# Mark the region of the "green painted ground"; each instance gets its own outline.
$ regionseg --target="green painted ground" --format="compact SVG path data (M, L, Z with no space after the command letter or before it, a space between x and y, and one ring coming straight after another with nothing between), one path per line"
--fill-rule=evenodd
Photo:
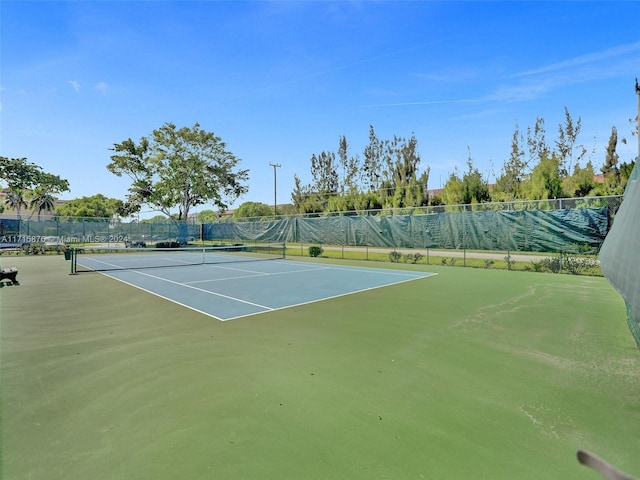
M1 288L2 473L5 479L464 479L600 479L574 459L577 448L592 450L627 471L640 475L640 352L627 329L623 301L602 278L430 266L438 276L286 310L222 323L97 274L68 276L69 264L60 257L0 257L4 266L18 265L20 285ZM426 266L394 265L407 270Z

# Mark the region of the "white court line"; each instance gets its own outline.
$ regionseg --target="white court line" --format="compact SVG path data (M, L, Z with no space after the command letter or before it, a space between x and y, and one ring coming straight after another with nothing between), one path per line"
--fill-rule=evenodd
M216 316L208 312L201 310L190 305L176 300L176 299L162 295L157 292L142 287L138 285L110 275L106 272L98 272L112 279L133 287L153 295L160 298L171 302L196 312L210 317L215 319L219 321L225 321L225 319Z
M328 265L311 265L307 268L282 272L259 272L252 270L243 269L225 266L218 264L207 264L208 267L250 273L250 275L233 277L225 277L217 279L197 280L183 283L188 284L192 284L225 281L246 278L253 278L261 276L284 275L288 274L303 273L324 270L343 270L368 273L373 271L387 275L393 275L412 278L425 278L425 273L420 272L400 271L389 270L378 268L368 268L344 267ZM300 262L285 262L289 265L300 265ZM433 274L426 272L428 277Z
M127 270L134 273L177 285L196 290L208 294L224 298L268 310L273 310L273 308L248 301L226 295L219 293L210 291L183 283L149 274L136 270ZM127 283L134 286L135 285L125 281L122 282ZM166 298L168 298L161 295L157 295ZM109 272L104 272L107 274ZM114 278L118 279L115 277L111 277ZM144 289L142 290L149 291Z
M274 311L283 310L289 308L302 306L336 298L373 290L417 280L437 275L436 273L428 273L421 277L417 277L409 278L392 283L362 289L358 290L312 300L284 306L283 307L273 308L269 310L270 312ZM255 312L228 318L220 319L222 322L266 313L268 312Z
M374 267L368 268L352 267L348 266L340 266L330 265L325 268L339 270L357 271L360 272L365 272L369 273L373 271L385 274L386 275L394 275L406 277L421 278L423 278L422 276L426 274L427 277L434 274L430 272L417 272L409 271L393 270L389 270L381 268ZM416 275L421 275L418 277Z
M270 273L260 272L253 272L253 274L233 277L225 277L216 279L198 280L187 282L184 284L192 284L225 281L247 278L253 278L265 276L286 275L291 274L312 272L310 271L324 270L322 269L304 269L302 270L294 270L283 272L274 272ZM252 272L249 270L237 270L239 271Z
M221 264L217 264L213 263L214 264L202 264L207 266L207 268L213 268L225 270L230 270L234 271L245 272L255 274L259 274L264 272L258 272L254 270L251 270L234 267L229 267ZM267 275L267 272L263 274Z
M226 295L199 288L183 282L179 282L143 272L138 270L118 270L121 271L128 271L155 279L185 287L211 295L242 303L263 309L262 311L245 314L233 317L222 318L171 298L111 275L110 272L99 272L111 278L187 308L220 321L227 321L261 314L309 304L390 286L430 277L438 274L427 272L396 271L377 268L358 268L346 266L344 267L328 265L311 265L307 268L284 272L267 273L261 272L253 272L255 274L241 277L234 277L206 281L232 280L238 278L246 278L275 275L284 275L292 273L303 273L320 270L344 270L370 273L373 270L379 273L407 277L405 279L394 282L339 294L275 308L262 305ZM300 262L285 262L290 265L300 265ZM220 268L219 264L208 264L207 266ZM236 269L240 271L252 272L251 270ZM222 267L231 270L235 269L231 267ZM200 283L199 281L189 283Z

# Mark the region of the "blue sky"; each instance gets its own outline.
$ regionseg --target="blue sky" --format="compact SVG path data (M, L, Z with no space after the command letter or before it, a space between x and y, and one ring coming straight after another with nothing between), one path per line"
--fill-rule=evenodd
M587 147L596 169L604 162L604 153L613 125L628 142L617 147L622 161L631 161L637 153L637 139L629 134L638 108L633 79L640 75L640 2L504 2L368 1L346 2L87 1L65 2L3 1L0 5L1 30L0 85L0 156L26 158L46 170L69 180L72 189L60 198L69 199L98 194L124 199L130 181L107 172L111 146L128 138L137 140L169 121L180 127L199 123L204 130L216 132L250 172L249 193L230 206L249 200L273 204L273 169L269 164L278 162L278 203L289 203L295 173L306 183L310 181L310 156L325 151L337 152L339 136L346 135L352 155L363 153L371 124L380 139L417 136L422 168L431 167L430 188L439 188L454 169L464 170L470 152L474 164L490 181L508 158L516 122L523 133L543 116L550 145L555 139L566 107L574 119L583 121L579 141Z

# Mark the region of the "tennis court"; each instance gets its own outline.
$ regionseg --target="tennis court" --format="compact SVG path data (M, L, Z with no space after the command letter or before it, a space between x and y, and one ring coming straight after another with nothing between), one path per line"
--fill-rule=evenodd
M627 472L640 473L639 354L626 324L626 308L618 293L602 278L498 270L321 259L301 261L293 259L226 264L69 274L69 263L60 256L1 257L3 267L17 266L19 285L0 288L2 401L2 478L47 480L230 479L444 479L476 478L534 480L545 478L580 480L600 477L576 462L577 449L592 450ZM204 279L210 304L231 292L212 284L234 282L238 291L270 290L261 297L244 297L275 309L225 322L214 321L194 308L160 298L172 290L191 291ZM344 277L361 283L373 277L389 286L347 294L356 288L329 290ZM324 296L337 295L320 302L300 293L314 280ZM168 291L149 293L138 276L163 285ZM237 311L217 309L217 318L233 318ZM191 303L190 294L182 293L181 300Z
M74 258L76 271L88 270L99 271L108 276L201 313L223 321L256 314L263 313L423 278L434 275L428 272L397 271L385 269L363 268L295 261L286 261L279 252L283 249L271 247L247 250L236 246L231 250L224 248L211 248L163 249L155 250L109 249L86 251Z

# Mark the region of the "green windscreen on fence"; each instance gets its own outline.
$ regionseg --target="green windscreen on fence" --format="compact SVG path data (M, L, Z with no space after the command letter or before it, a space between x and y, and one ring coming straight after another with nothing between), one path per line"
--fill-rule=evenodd
M372 216L362 215L333 217L301 218L296 217L266 222L239 222L207 225L203 225L203 239L211 240L273 241L295 243L314 243L328 245L340 245L386 247L529 251L544 252L592 253L598 250L607 233L609 224L609 212L606 207L553 210L515 211L477 211L385 216L381 215Z
M640 346L640 207L640 174L639 165L640 157L638 157L626 188L623 201L617 213L611 229L605 240L600 252L600 260L602 272L624 299L627 307L629 327L639 348Z
M418 248L566 253L594 253L598 251L609 229L610 222L621 197L603 199L595 197L590 199L562 199L536 203L537 209L529 209L527 205L518 203L505 203L453 206L445 206L436 210L416 210L403 213L382 211L344 212L340 215L292 216L268 220L223 222L203 225L190 222L151 223L113 219L52 218L45 220L7 220L0 223L0 246L44 245L48 246L83 245L145 247L164 247L169 242L175 242L182 246L210 241L217 243L256 242L298 243L391 248Z
M56 241L60 244L72 245L77 244L96 244L115 245L132 242L138 244L145 243L148 247L167 241L177 241L181 243L187 243L201 240L201 225L172 222L161 223L123 222L108 218L82 219L74 219L70 217L66 219L59 219L55 218L46 220L31 219L13 220L0 219L0 243L10 243L41 244Z

